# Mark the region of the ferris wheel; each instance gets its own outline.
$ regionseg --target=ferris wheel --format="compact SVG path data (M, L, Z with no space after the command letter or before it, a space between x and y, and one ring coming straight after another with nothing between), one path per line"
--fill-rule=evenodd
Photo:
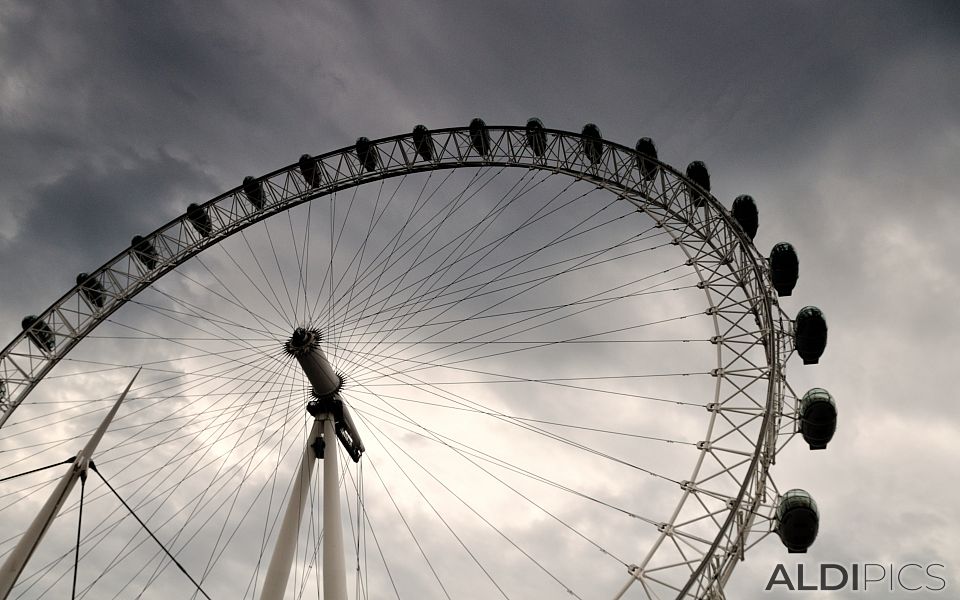
M409 134L357 143L254 178L140 236L108 263L78 275L76 285L45 311L23 319L23 332L0 353L0 523L0 598L513 598L724 598L723 586L750 549L774 532L790 552L805 552L818 534L818 507L803 489L780 490L769 474L780 448L798 434L814 449L826 448L836 426L836 403L823 388L796 395L785 378L788 358L816 364L826 345L826 322L820 309L808 306L789 316L781 304L798 279L794 247L781 242L766 256L754 247L759 215L752 197L739 196L729 211L711 195L707 166L696 160L682 173L659 160L655 143L644 137L632 149L606 140L592 123L578 133L548 129L536 118L521 126L492 127L475 118L468 127L429 130L420 124Z

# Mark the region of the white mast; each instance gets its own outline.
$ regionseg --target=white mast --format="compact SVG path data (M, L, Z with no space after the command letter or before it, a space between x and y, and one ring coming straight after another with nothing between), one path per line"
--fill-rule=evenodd
M82 450L78 454L20 540L0 569L0 600L6 600L24 568L66 500L78 479L86 479L88 468L96 448L117 412L141 369L139 369L133 378Z

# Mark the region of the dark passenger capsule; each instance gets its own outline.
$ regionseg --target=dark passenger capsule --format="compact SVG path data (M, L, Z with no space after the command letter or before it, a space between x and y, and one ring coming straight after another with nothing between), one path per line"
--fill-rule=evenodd
M750 240L754 239L758 230L758 210L754 199L749 195L740 195L734 200L731 211L733 216Z
M790 296L798 280L798 271L799 265L797 253L791 243L783 242L775 245L772 249L769 258L772 282L779 296Z
M815 540L817 536L819 527L819 514L817 506L810 494L800 489L793 489L784 493L776 509L776 523L775 527L779 537L789 553L805 553Z
M359 137L356 141L355 145L357 158L365 171L372 172L378 167L378 157L376 148L371 143L369 139L365 137Z
M36 346L42 351L53 351L55 347L55 337L53 332L47 323L34 314L23 318L21 324L23 329Z
M484 156L489 155L491 148L491 141L489 131L483 119L479 118L475 118L470 122L469 129L471 139L471 143L475 150Z
M131 243L134 251L134 255L149 271L156 267L159 257L155 247L148 239L138 235L132 238Z
M800 432L811 450L825 449L834 436L837 422L837 411L835 401L827 390L820 388L812 388L801 399L799 408Z
M686 176L695 184L707 192L711 190L709 173L705 164L701 161L693 161L686 167ZM691 189L690 192L695 206L700 207L705 203L706 197L703 193L695 189Z
M822 311L818 307L808 306L803 308L798 312L795 322L795 346L797 353L802 357L804 365L817 364L825 349L827 341L827 325Z
M101 283L95 278L86 273L80 273L76 279L77 285L81 287L81 291L88 302L97 308L101 308L105 305L106 295L105 290Z
M644 158L658 159L657 149L652 139L647 137L642 137L637 142L634 149ZM655 162L645 160L641 160L640 165L640 169L642 177L647 180L651 179L656 175L658 167Z
M527 121L526 128L526 139L528 144L535 156L540 157L544 155L546 148L546 135L542 121L538 118L531 118Z
M263 208L265 204L264 194L261 182L252 176L246 176L243 181L242 188L250 204L259 210Z
M603 148L602 135L597 125L589 123L582 128L582 146L584 154L592 164L596 164L600 162Z
M433 160L435 154L432 136L428 128L422 124L418 124L413 130L413 139L415 150L420 157L427 161Z
M304 154L299 158L298 167L300 172L307 184L312 188L320 187L320 173L316 161L308 154Z
M187 208L186 215L194 228L201 236L206 237L210 236L212 229L212 223L210 218L205 209L201 206L195 203L191 203Z

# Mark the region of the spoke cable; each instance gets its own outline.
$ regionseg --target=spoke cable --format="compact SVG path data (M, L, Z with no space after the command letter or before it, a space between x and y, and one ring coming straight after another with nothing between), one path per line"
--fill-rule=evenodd
M116 497L140 525L160 547L177 567L194 585L207 600L210 600L210 598L177 559L177 558L170 553L163 544L153 533L134 511L118 493L100 471L96 468L95 464L91 462L89 467L100 476L102 480Z

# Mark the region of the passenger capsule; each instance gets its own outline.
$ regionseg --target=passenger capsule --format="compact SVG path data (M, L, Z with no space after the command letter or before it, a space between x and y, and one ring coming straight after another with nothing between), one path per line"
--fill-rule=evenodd
M769 259L772 282L779 296L785 297L790 296L798 280L798 272L799 264L797 254L791 243L783 242L777 244L772 248Z
M376 148L371 143L369 139L365 137L359 137L356 141L355 147L357 157L364 170L368 172L372 172L378 167L378 157Z
M603 148L602 135L597 125L589 123L583 127L581 135L582 137L582 148L585 155L592 164L596 164L600 162Z
M206 237L210 236L212 229L212 223L210 218L205 209L201 206L195 203L191 203L187 208L186 215L194 228L201 236Z
M836 429L837 417L836 405L831 395L827 390L820 388L811 388L800 401L799 414L800 432L811 450L825 449L833 437Z
M542 121L538 118L531 118L527 121L526 128L526 139L528 144L535 156L540 157L544 155L546 148L546 135Z
M102 284L95 278L86 273L80 273L76 279L77 284L80 288L83 295L89 303L97 308L101 308L105 305L106 295L105 290Z
M819 513L816 503L809 493L801 489L791 489L782 495L776 510L776 522L775 527L778 535L789 553L805 553L815 540L817 536L819 527Z
M35 315L30 315L22 319L21 325L23 329L36 346L42 351L53 351L55 347L55 337L53 332L46 322Z
M299 159L298 164L298 168L306 183L312 188L320 187L319 186L321 182L320 178L320 174L316 160L308 154L303 154Z
M711 190L709 173L705 163L701 161L693 161L686 167L686 176L695 184L707 192ZM690 189L691 196L696 207L702 206L706 199L703 193L695 189Z
M799 311L795 320L795 346L797 353L802 357L804 365L817 364L825 349L827 341L827 325L822 311L818 307L806 306Z
M243 181L242 187L250 204L259 210L263 208L265 204L264 192L260 181L251 176L246 176Z
M641 156L640 167L641 174L644 179L649 180L656 176L658 167L656 162L645 160L642 158L658 159L657 149L652 139L647 137L642 137L637 142L635 146L636 152Z
M484 156L489 155L491 148L491 140L489 131L483 119L479 118L475 118L470 122L469 129L471 139L471 143L475 150Z
M753 240L758 230L758 212L756 204L751 195L740 195L734 200L731 211L733 216L737 222L750 239Z
M153 244L147 239L139 235L132 238L131 243L134 250L134 254L139 261L149 270L155 269L159 256Z
M435 157L435 151L432 136L428 128L422 124L418 124L413 130L413 141L416 153L424 160L431 161Z

